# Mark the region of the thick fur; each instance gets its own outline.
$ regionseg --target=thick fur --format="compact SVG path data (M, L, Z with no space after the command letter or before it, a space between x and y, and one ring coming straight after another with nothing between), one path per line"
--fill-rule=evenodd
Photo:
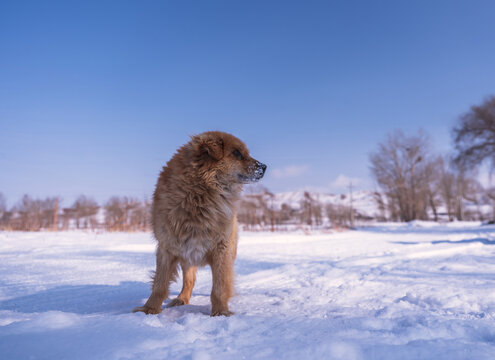
M211 315L231 315L227 304L233 293L234 273L233 269L237 248L237 222L235 206L244 183L256 181L262 178L267 167L251 157L245 144L237 138L229 134L221 132L207 132L193 137L190 142L181 147L163 169L159 177L153 197L152 218L153 232L158 243L156 253L156 270L153 278L152 293L144 306L135 308L134 312L141 311L147 314L156 314L162 312L162 302L169 296L169 284L176 279L178 264L183 270L183 287L178 297L170 302L168 306L175 306L189 303L196 277L196 270L198 266L210 265L213 279L211 298L212 307Z

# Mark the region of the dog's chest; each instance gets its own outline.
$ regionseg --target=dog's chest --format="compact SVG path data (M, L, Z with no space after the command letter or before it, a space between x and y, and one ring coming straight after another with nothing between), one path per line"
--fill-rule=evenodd
M219 242L226 241L232 228L234 213L234 208L232 199L222 196L217 195L212 197L206 196L192 198L182 204L182 209L187 209L188 211L182 213L182 221L179 227L182 231L178 232L178 237L180 240L180 257L191 265L195 265L199 266L205 264L208 252L215 248Z
M187 262L191 265L201 265L204 263L206 255L209 250L213 246L212 241L208 239L196 238L190 238L182 244L181 249L181 257Z

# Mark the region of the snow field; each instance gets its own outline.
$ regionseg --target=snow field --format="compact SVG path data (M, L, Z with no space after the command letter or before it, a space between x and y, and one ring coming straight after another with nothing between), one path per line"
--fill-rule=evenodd
M169 309L156 316L130 313L132 308L143 303L149 294L149 272L154 269L154 242L149 234L91 233L76 232L54 233L0 233L0 359L312 359L494 359L495 348L495 227L469 223L457 223L444 226L431 223L416 222L411 224L388 224L346 232L308 235L291 233L241 233L236 264L236 296L229 302L235 316L209 318L210 306L211 274L208 268L200 269L190 305ZM172 298L179 293L181 280L171 286Z

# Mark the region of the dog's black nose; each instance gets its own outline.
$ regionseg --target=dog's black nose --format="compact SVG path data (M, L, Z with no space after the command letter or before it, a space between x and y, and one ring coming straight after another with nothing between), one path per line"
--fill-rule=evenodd
M253 168L254 172L255 179L257 180L261 179L264 175L267 167L266 165L258 161L255 162L255 167Z

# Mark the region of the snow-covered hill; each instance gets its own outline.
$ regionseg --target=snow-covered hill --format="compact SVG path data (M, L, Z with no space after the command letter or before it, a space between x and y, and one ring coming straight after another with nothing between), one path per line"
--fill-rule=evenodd
M351 206L351 204L356 211L364 215L371 216L376 215L378 211L375 199L374 198L374 192L362 190L353 192L352 197L352 202L349 194L336 194L306 191L296 191L275 193L273 198L273 204L276 209L280 209L282 204L286 204L295 209L299 209L306 193L308 193L312 199L324 205L331 204L338 205ZM272 200L266 200L269 202Z
M375 219L380 217L380 215L375 197L377 193L369 191L354 191L351 198L350 194L337 194L309 191L301 190L299 191L293 191L276 193L262 192L255 194L248 193L243 195L244 200L254 202L258 208L262 207L257 199L261 196L265 205L269 208L275 210L280 210L283 206L287 206L296 212L300 210L303 202L309 200L315 204L322 206L322 213L324 223L328 222L326 209L328 204L335 206L337 211L342 212L350 212L349 209L353 208L354 214L363 218Z
M236 295L231 301L232 317L209 317L211 280L210 269L200 269L190 305L165 310L159 315L132 314L130 309L144 302L149 294L149 272L154 269L154 244L150 234L95 233L69 232L22 233L0 232L0 359L340 359L493 359L495 347L495 226L459 223L443 226L433 223L415 222L408 224L390 224L347 232L307 235L296 233L285 234L245 233L241 234L236 265ZM172 296L179 294L180 285L173 283Z

